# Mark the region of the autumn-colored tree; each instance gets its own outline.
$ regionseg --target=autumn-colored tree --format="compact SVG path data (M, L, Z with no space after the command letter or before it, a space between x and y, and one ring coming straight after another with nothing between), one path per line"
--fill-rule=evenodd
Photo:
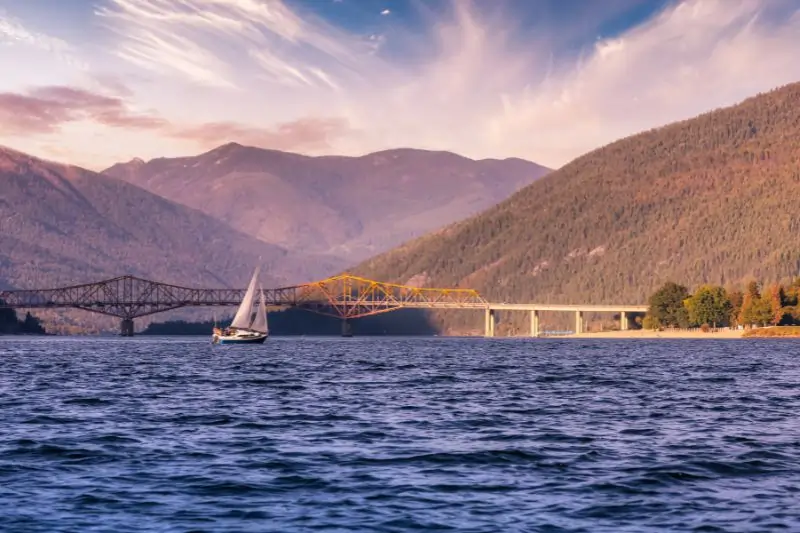
M768 298L769 305L771 316L770 323L773 325L778 325L782 323L784 319L784 315L787 314L784 309L784 305L785 297L783 287L777 283L770 286L768 290L768 294L763 295L765 299Z
M774 316L770 299L769 297L763 297L759 296L754 299L749 291L745 295L740 318L740 323L746 325L757 325L764 326L771 323Z
M728 321L730 325L738 325L744 298L744 293L739 290L733 290L728 292L728 297L731 304L729 319Z
M758 281L750 281L747 285L744 295L738 322L743 325L750 326L754 325L758 323L757 309L761 298Z

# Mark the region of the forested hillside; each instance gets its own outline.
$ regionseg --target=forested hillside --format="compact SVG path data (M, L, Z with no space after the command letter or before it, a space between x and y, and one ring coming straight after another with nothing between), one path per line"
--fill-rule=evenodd
M800 271L800 213L796 205L800 192L800 84L794 84L749 99L738 105L623 139L587 154L540 179L503 202L477 216L373 258L354 269L354 273L387 281L406 282L411 278L424 279L427 286L468 286L495 300L577 303L644 303L654 289L668 280L678 280L691 286L706 283L729 285L756 279L768 282L788 278ZM450 331L478 327L482 318L475 313L455 313L439 316L443 329Z

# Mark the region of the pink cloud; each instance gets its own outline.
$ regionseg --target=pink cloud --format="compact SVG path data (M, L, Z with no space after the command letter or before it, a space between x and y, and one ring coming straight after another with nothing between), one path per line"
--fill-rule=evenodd
M230 122L214 122L186 128L177 128L172 135L176 137L191 140L205 147L216 146L230 141L234 141L247 145L280 150L310 150L330 147L332 141L348 133L350 129L347 120L336 118L305 118L294 121L280 124L273 128L258 128Z
M109 96L79 88L66 86L46 86L31 89L24 93L0 93L0 135L32 135L58 132L61 126L70 122L89 121L107 127L132 130L150 130L162 136L194 142L198 147L207 148L234 141L253 146L282 150L311 150L330 147L332 141L346 135L350 130L349 122L340 118L318 118L308 117L266 128L226 121L195 124L176 123L154 114L133 112L124 98Z
M119 98L106 96L82 89L64 86L48 86L35 88L24 93L0 93L0 134L36 134L57 132L62 124L84 120L90 120L103 125L122 128L153 129L164 128L168 123L163 119L150 115L132 113L125 102Z

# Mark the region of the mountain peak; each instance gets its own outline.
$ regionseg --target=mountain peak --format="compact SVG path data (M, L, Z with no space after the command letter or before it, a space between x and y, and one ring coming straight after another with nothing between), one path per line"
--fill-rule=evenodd
M252 147L247 147L239 143L235 142L229 142L224 144L210 150L206 153L220 153L227 152L236 151Z
M229 150L245 148L245 146L237 142L232 141L222 145L215 149L218 150Z

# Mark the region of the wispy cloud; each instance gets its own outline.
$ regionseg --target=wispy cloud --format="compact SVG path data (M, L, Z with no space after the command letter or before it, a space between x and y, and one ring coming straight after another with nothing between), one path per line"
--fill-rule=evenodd
M235 140L246 144L323 153L358 153L399 146L450 150L474 157L520 156L554 167L614 139L734 102L761 91L800 79L796 50L800 40L800 7L795 0L677 0L645 23L567 55L577 36L593 32L608 17L643 5L651 0L618 0L601 4L592 2L556 26L544 8L524 25L517 13L521 4L509 1L450 0L449 8L438 12L417 1L423 26L407 27L394 4L385 8L392 16L382 16L380 3L364 9L371 22L362 26L365 33L347 30L283 0L100 0L94 13L110 32L109 50L134 72L149 72L156 81L125 92L114 90L117 79L95 77L98 94L121 100L125 113L116 118L142 120L139 130L149 127L147 120L165 121L147 132L182 142L170 145L174 151ZM49 132L65 121L87 121L118 129L108 108L79 106L63 111L64 97L29 93L0 95L0 107L32 110L24 117L9 117L0 128L32 128ZM8 23L0 28L0 35L19 35L30 44L49 41ZM356 9L354 2L343 2L330 10ZM160 113L134 111L136 101ZM132 155L152 156L177 154L137 153L131 145Z
M11 17L0 11L0 39L9 43L23 43L54 52L66 52L70 50L69 46L65 41L43 34L34 32L24 27L20 21Z
M697 0L678 4L645 24L616 38L598 42L590 54L574 65L563 66L543 83L530 90L507 95L504 99L504 111L491 120L491 147L548 161L563 162L605 143L633 133L696 115L714 108L734 103L754 94L800 79L800 66L795 52L800 41L800 5L794 5L794 15L781 21L766 17L765 7L776 7L779 2L763 2L755 0Z
M115 54L142 67L166 73L179 73L198 83L224 87L237 87L248 74L249 60L279 83L320 83L331 88L334 84L322 64L331 63L352 68L357 67L359 40L309 15L302 17L278 0L183 0L179 3L160 0L109 0L107 5L96 8L96 14L121 37ZM368 50L364 42L359 48Z
M64 40L42 33L34 31L24 26L21 21L9 15L0 8L0 43L12 45L24 45L46 51L52 54L60 60L76 68L87 69L86 63L77 59L75 50Z

